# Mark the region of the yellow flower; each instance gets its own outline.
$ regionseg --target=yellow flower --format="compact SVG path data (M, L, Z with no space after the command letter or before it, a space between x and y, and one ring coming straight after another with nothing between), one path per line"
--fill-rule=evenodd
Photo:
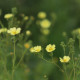
M44 12L39 12L38 14L38 18L42 18L40 19L46 18L46 13Z
M21 32L21 28L12 27L14 28L10 28L7 32L12 35L15 35L20 33Z
M35 52L40 52L41 50L41 46L35 46L34 48Z
M34 48L32 47L30 50L30 52L35 52Z
M75 30L78 32L76 33L80 34L80 28L79 28Z
M60 62L65 63L69 62L70 58L69 56L64 56L62 59L60 56Z
M50 33L49 29L42 29L42 33L45 35L48 35Z
M40 52L42 50L41 47L42 46L37 46L33 47L29 50L32 52Z
M80 34L80 28L74 30L73 29L72 34Z
M24 46L24 47L28 49L30 46L30 44L29 43L25 43Z
M29 30L27 30L26 33L26 35L29 35L27 36L31 35L31 31Z
M5 14L4 18L7 19L8 19L14 16L13 14L9 13L10 14Z
M51 26L51 22L49 20L45 19L40 22L40 26L43 28L49 28Z
M0 31L0 33L5 32L7 32L7 28L1 28Z
M46 46L46 50L47 52L51 52L55 50L56 49L54 44L52 45L50 44Z
M28 20L29 18L30 17L26 16L25 15L24 20Z

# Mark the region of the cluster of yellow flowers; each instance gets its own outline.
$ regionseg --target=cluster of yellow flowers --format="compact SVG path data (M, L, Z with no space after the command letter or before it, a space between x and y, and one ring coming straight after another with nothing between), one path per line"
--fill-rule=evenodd
M42 20L40 23L41 27L45 30L42 30L46 33L47 32L49 32L48 29L51 25L51 22L47 19L45 19L43 18L47 18L45 17L47 16L45 12L40 12L38 15L39 18L43 19L45 20ZM14 28L10 28L8 31L7 28L2 28L0 29L0 33L5 32L9 33L11 35L16 35L20 33L21 32L21 28L20 28L12 27ZM46 46L45 50L50 53L51 52L53 52L56 48L55 44L50 44ZM30 48L30 52L34 53L35 51L35 53L40 52L41 52L42 48L41 46L35 46L31 48ZM60 62L65 63L69 62L70 61L70 57L68 56L64 56L62 59L60 56ZM8 13L10 14L7 14L3 17L6 19L8 19L14 16L15 15ZM79 28L74 31L72 32L76 33L79 33L80 35L80 28ZM25 48L28 48L31 46L27 43L25 44L24 45ZM31 31L27 30L26 32L26 36L27 34L29 36L31 33ZM26 16L25 15L24 20L28 20L28 16ZM46 29L46 32L45 31Z
M20 28L12 27L14 28L10 28L9 30L6 28L2 28L0 29L0 33L6 32L12 35L15 35L20 33L21 32L21 28Z
M5 32L6 32L12 35L16 35L20 33L21 32L21 28L18 28L15 27L11 28L8 30L5 28L0 29L0 33ZM11 13L7 13L9 14L5 14L4 17L5 19L9 19L15 16ZM26 33L26 35L29 35L27 36L31 35L31 31L29 30L27 30ZM29 17L24 15L23 13L22 16L24 16L24 20L28 20L29 18ZM32 15L31 18L33 18Z
M51 52L55 50L55 45L54 44L52 45L50 44L46 46L46 50L47 52ZM30 51L33 52L40 52L42 50L41 46L35 46L31 48Z
M38 14L38 18L42 19L39 21L38 22L38 23L41 27L41 32L46 35L48 35L50 31L49 32L50 25L51 27L51 23L47 18L46 20L47 14L44 12L39 12Z
M16 35L20 33L21 32L21 28L20 28L12 27L14 28L10 28L9 30L6 28L2 28L0 29L0 33L6 32L12 35ZM26 33L26 35L29 35L27 36L31 35L31 31L29 30L27 30Z
M43 49L42 48L41 46L35 46L31 48L30 47L30 52L35 53L33 52L37 53L35 52L39 52ZM45 49L46 49L47 52L52 52L56 49L55 46L56 48L55 44L51 45L50 43L49 45L47 45ZM62 59L60 56L60 62L64 63L68 63L70 61L70 57L68 56L64 56Z

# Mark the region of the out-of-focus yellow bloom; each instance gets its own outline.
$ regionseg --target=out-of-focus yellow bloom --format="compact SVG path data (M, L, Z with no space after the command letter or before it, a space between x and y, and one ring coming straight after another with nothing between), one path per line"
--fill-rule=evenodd
M29 18L30 17L26 16L25 15L24 20L28 20Z
M42 29L42 33L45 35L48 35L50 32L50 30L48 29Z
M25 43L24 46L27 50L30 46L30 44L29 43Z
M80 35L80 29L79 27L78 32Z
M46 13L44 12L39 12L38 14L38 18L42 18L40 19L46 18Z
M62 33L63 37L66 37L68 35L66 34L68 33L64 32Z
M65 63L69 62L70 58L69 56L64 56L62 59L60 56L60 62Z
M51 22L47 19L45 19L40 22L40 26L43 28L49 28L51 26Z
M27 36L31 35L31 31L29 30L27 30L26 33L26 35L29 35Z
M7 28L1 28L0 31L0 33L7 32Z
M47 78L47 75L44 75L44 78Z
M80 28L76 29L76 31L79 35L80 33Z
M21 28L12 27L14 28L10 28L7 32L12 35L15 35L20 33L21 32Z
M11 52L10 51L10 55L13 55L15 53Z
M72 34L80 34L80 28L74 30L73 29Z
M34 16L30 16L30 19L33 20L35 19Z
M5 14L4 18L7 19L8 19L14 16L13 14L9 13L10 14Z
M24 17L26 15L23 13L19 15L22 17Z
M42 50L41 46L36 46L34 47L33 47L29 50L32 52L40 52Z
M56 48L55 49L55 44L52 45L50 44L46 46L46 50L47 52L51 52L55 50Z

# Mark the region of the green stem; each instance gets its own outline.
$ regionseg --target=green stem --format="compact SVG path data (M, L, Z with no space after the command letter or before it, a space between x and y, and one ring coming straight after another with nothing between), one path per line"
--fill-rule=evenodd
M15 38L14 40L14 51L13 62L12 73L12 80L14 80L13 77L14 79L14 75L15 67L15 62L16 58L15 53Z
M6 64L6 56L5 58L4 69L4 70L6 73L9 79L11 78L11 77L7 69Z
M16 67L17 68L20 64L23 59L26 52L26 50L23 54Z
M75 80L75 67L74 69L74 80Z
M65 56L65 46L63 49L64 53Z
M71 76L72 76L72 72L75 70L73 68L70 73L69 80L70 80Z
M75 70L75 64L73 60L73 65L74 75L73 80L76 80L75 75L76 77Z
M51 63L55 65L63 72L65 71L59 66L59 65L54 62L49 61L41 57L40 58L49 63Z
M4 26L0 20L1 27L4 28Z
M80 48L80 38L79 40L79 50Z
M68 80L69 80L69 78L67 74L66 68L66 64L63 64L64 68L65 75L67 79Z
M73 66L74 75L73 80L75 80L75 65L73 53L72 52L72 56Z
M26 25L26 28L30 28L29 27L32 22L32 19L30 19Z

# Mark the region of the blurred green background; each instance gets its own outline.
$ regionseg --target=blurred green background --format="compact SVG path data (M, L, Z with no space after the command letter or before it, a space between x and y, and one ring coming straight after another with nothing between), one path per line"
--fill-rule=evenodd
M51 29L51 33L50 34L47 38L47 43L44 44L46 45L50 43L55 43L57 47L56 46L56 50L54 56L58 56L56 57L62 56L63 52L61 47L60 46L60 42L64 40L63 35L62 37L62 32L66 31L68 34L69 37L71 32L71 31L76 28L80 27L80 0L0 0L0 8L2 9L3 13L3 14L8 13L12 12L11 11L12 6L13 7L17 7L19 13L26 13L24 14L29 15L36 16L38 12L43 11L44 11L48 14L52 13L53 11L56 15L56 20L54 25ZM42 61L40 62L38 58L32 55L31 56L28 63L26 60L27 60L27 58L26 56L24 61L27 65L28 64L28 69L29 67L30 73L28 74L28 78L26 80L47 80L44 78L43 79L44 75L47 75L48 79L51 80L64 80L62 74L57 67L52 64L48 63L44 61ZM36 32L38 33L37 29L32 28L32 29L34 32L34 38L33 36L29 39L32 39L34 44L36 45L38 44L42 44L43 46L43 43L41 43L38 36L40 35L35 33ZM25 80L23 76L27 77L24 75L22 75L23 70L20 69L18 73L17 71L16 74L20 74L18 76L19 76L17 80L23 80L21 79ZM34 25L31 26L35 27L35 23ZM17 76L15 77L17 78Z

